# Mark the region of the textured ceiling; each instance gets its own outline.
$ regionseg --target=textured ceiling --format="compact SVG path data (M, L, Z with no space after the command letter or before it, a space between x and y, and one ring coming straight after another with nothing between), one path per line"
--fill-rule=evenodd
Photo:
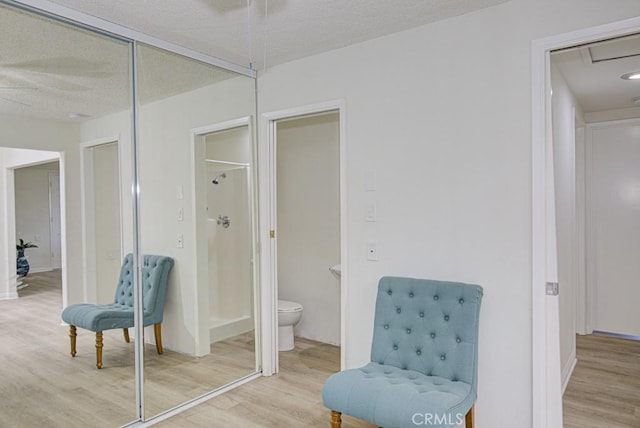
M53 2L136 30L243 66L249 66L250 51L255 69L262 69L263 65L265 38L265 8L267 13L267 66L282 63L436 21L467 13L506 2L508 0L180 0L54 0Z
M255 69L262 69L265 61L270 66L499 4L508 0L211 0L56 0L51 2L128 27L137 31L246 67L251 63ZM130 83L127 45L100 36L16 11L0 4L0 114L18 114L59 120L80 120L130 108ZM140 62L140 95L143 100L150 101L233 77L232 73L150 49ZM69 119L69 113L80 113L80 117Z
M552 61L559 69L580 105L585 113L628 108L634 107L632 98L640 96L640 81L631 81L623 80L619 77L627 72L640 71L640 34L628 37L594 44L552 54Z
M87 119L130 109L131 103L129 56L129 46L125 43L6 7L0 5L0 113L13 114L66 121ZM138 91L142 104L194 89L236 76L230 72L154 48L141 47L139 51L139 80Z

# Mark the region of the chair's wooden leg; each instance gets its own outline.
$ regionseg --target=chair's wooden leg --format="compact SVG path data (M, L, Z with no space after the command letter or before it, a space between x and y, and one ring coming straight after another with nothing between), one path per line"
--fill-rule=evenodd
M157 354L162 355L163 353L162 341L161 334L161 323L156 323L158 324L154 324L154 333L156 345Z
M72 357L76 357L76 339L77 335L76 326L70 325L69 333L70 339L70 352Z
M123 328L124 339L126 343L130 343L130 340L128 328Z
M96 332L96 367L99 369L103 368L102 367L102 358L103 338L103 333L101 332Z
M331 413L331 428L341 428L341 421L342 423L341 416L341 412L336 411L332 410Z
M475 403L469 410L466 415L465 418L465 428L473 428L474 422L474 411Z

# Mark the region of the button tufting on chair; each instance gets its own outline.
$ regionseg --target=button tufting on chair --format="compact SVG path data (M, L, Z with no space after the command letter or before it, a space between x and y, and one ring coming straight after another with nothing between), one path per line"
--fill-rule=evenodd
M120 271L120 275L113 303L107 304L91 304L87 303L70 305L63 310L61 319L70 325L71 355L76 356L75 337L76 326L96 333L96 364L97 368L102 368L102 331L121 328L125 330L134 326L133 293L133 256L129 253L125 258ZM174 263L172 258L164 256L144 255L144 277L149 278L144 280L143 287L143 303L144 311L143 320L144 326L154 325L157 352L162 355L161 328L166 291L169 273ZM128 329L124 335L128 342ZM148 267L149 261L153 261L152 267Z
M466 413L466 428L472 428L472 407L476 399L477 383L477 341L479 312L483 289L479 286L459 283L384 276L380 281L376 303L374 330L370 363L360 368L344 370L331 376L326 382L322 392L323 402L332 412L332 428L340 428L340 412L382 427L415 428L411 415L416 414L448 415L448 420L455 420ZM416 313L422 319L416 323ZM390 328L391 321L398 327ZM460 346L463 336L465 344ZM393 300L387 297L393 294Z

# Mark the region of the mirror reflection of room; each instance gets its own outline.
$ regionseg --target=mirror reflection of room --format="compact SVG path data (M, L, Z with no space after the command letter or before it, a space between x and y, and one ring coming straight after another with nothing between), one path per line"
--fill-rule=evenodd
M7 235L0 236L1 277L0 299L2 356L8 363L0 369L5 385L13 385L18 393L7 396L0 414L1 426L86 426L107 427L123 425L142 417L149 418L260 370L256 351L255 285L254 145L255 80L138 43L138 141L134 138L132 77L130 73L132 44L2 5L0 12L0 121L3 131L0 137L0 199L8 206ZM131 320L139 273L142 286L144 335L138 338ZM142 342L144 383L136 387L136 342ZM24 243L20 264L31 262L31 271L18 276L18 248ZM104 320L114 306L127 316ZM139 243L140 270L136 257L136 239ZM153 315L147 313L151 303L158 309ZM216 176L224 183L216 186L212 182ZM227 218L218 225L218 215Z
M176 262L168 284L162 328L162 342L165 352L160 356L154 351L154 332L148 327L145 336L145 416L150 417L200 395L257 372L254 306L254 252L253 171L251 167L253 154L252 116L255 110L254 79L139 43L137 51L139 84L140 225L142 253L170 256Z
M3 220L7 233L0 234L0 298L0 333L2 364L0 374L6 387L0 417L0 426L84 426L107 427L124 424L136 419L133 344L124 342L121 331L104 331L105 364L108 368L97 373L95 365L95 334L78 328L76 357L71 358L68 326L61 323L61 310L70 304L113 301L120 266L124 254L132 249L131 211L131 93L128 44L0 4L0 170L0 204L7 208ZM96 118L121 117L124 125L119 134L103 134L96 127Z

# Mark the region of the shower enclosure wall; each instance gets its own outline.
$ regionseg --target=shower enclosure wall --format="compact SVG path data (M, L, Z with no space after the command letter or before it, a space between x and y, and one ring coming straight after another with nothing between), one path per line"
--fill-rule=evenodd
M209 329L211 343L254 330L253 307L252 225L251 221L250 190L251 176L247 156L251 153L244 150L249 140L247 127L208 135L206 140L207 188L207 230L209 305L210 322Z

